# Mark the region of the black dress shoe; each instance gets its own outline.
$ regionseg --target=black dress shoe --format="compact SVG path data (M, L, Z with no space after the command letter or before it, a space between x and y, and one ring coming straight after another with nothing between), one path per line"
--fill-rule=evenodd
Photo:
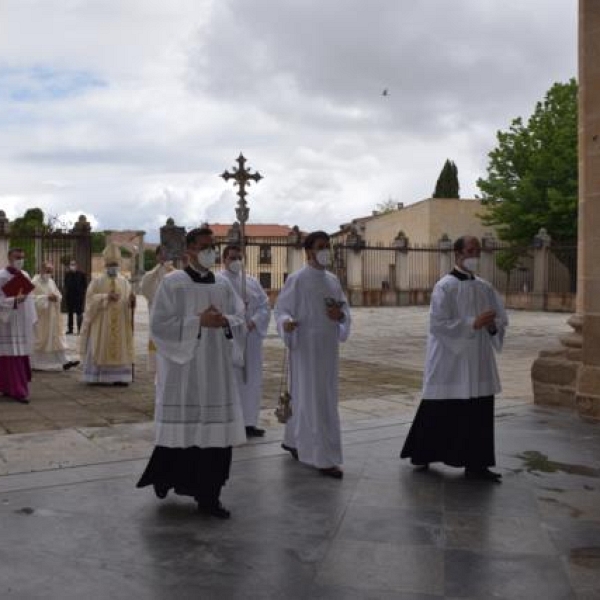
M73 335L73 331L66 331L66 335Z
M265 434L265 430L254 426L246 426L245 429L247 438L248 437L263 437Z
M477 469L465 468L465 478L470 480L474 480L489 481L497 483L501 483L502 474L497 473L492 471L487 468L483 468Z
M168 495L169 489L167 486L154 484L154 489L156 496L160 499L164 499Z
M122 387L126 387L130 384L127 382L122 382L118 381L120 382L114 382L113 385L115 386Z
M295 460L299 460L298 453L296 449L288 446L282 443L281 446L284 450L288 451Z
M205 506L199 503L198 506L198 511L203 514L215 517L221 519L229 519L232 513L224 507L220 501L210 506Z
M28 398L18 397L13 397L14 400L22 404L29 404L30 402Z
M80 364L80 361L69 361L63 365L63 370L67 371L68 370L77 366Z
M337 479L342 479L343 477L343 471L338 467L331 467L329 468L320 468L319 471L323 475Z

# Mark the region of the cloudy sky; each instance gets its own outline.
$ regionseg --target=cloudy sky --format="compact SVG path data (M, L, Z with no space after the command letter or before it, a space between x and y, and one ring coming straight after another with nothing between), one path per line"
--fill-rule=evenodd
M430 196L446 157L457 163L462 197L477 194L476 179L485 174L488 152L495 146L496 134L518 116L528 117L552 84L577 75L577 0L265 0L0 0L0 207L11 219L36 206L68 223L85 213L97 229L143 228L152 242L168 216L187 228L203 222L232 222L237 199L232 186L217 175L233 167L240 150L265 179L249 189L250 222L287 224L333 231L342 223L367 214L388 199L408 204Z

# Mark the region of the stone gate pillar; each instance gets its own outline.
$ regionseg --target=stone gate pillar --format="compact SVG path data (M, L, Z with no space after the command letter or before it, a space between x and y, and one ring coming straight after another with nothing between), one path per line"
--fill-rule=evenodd
M409 239L402 233L395 238L392 244L396 251L395 264L395 281L397 296L397 302L399 306L406 306L410 304L410 284L409 261Z
M8 263L9 238L8 236L10 228L9 221L4 211L0 209L0 268L4 268Z
M534 250L533 285L531 309L535 310L545 310L547 307L547 299L549 272L549 258L551 239L545 228L540 228L538 234L534 236L533 245Z
M438 279L450 272L454 265L453 242L446 233L438 241L438 247L440 251L439 256L439 268Z
M300 269L304 265L305 255L302 243L302 234L297 225L292 227L292 231L288 235L288 241L286 263L286 273L288 275Z
M80 270L87 274L89 282L92 275L91 227L90 223L86 219L85 215L80 215L77 222L73 225L72 233L76 234L73 259L75 260Z

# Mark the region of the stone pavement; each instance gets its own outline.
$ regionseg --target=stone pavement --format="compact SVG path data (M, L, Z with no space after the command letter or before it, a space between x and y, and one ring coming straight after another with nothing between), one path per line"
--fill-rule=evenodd
M33 389L31 406L0 403L0 422L7 433L0 435L0 598L14 599L279 599L410 600L455 599L600 599L600 438L597 424L583 422L570 412L532 406L528 371L539 348L555 344L558 332L567 332L566 315L511 312L512 326L500 364L505 390L497 402L497 467L504 475L502 485L465 481L459 470L437 466L428 473L416 473L398 454L419 398L418 389L424 349L426 309L416 308L355 309L353 338L342 350L342 420L346 476L340 482L329 479L294 461L280 448L282 429L272 418L272 408L263 409L266 436L235 449L231 478L222 496L233 517L224 522L198 516L190 499L170 496L159 502L148 489L134 489L152 446L151 379L144 372L142 356L138 364L136 383L128 389L84 387L73 372L39 375ZM276 337L268 337L266 406L277 392L281 352ZM138 311L137 348L144 348L147 319ZM26 427L44 417L44 430Z

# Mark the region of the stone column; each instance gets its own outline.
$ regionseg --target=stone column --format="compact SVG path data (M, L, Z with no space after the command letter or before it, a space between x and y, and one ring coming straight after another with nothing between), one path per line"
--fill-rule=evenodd
M600 30L600 3L596 0L580 0L579 5L579 193L578 250L577 312L582 318L582 363L577 376L576 401L578 412L582 416L600 420L600 261L597 256L600 245Z
M579 169L578 263L576 313L568 321L575 331L560 338L563 348L556 351L542 351L532 366L532 378L535 402L541 404L561 405L575 408L582 417L600 421L600 262L597 256L597 249L600 242L600 43L600 3L596 0L579 0L579 72L578 117L579 141L578 145Z

